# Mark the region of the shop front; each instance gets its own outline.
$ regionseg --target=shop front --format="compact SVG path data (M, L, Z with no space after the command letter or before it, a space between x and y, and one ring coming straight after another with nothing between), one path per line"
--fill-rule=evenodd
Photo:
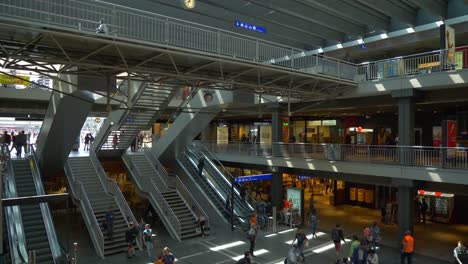
M418 214L417 217L421 217L421 205L424 199L428 206L426 217L428 221L443 223L452 223L453 219L455 204L455 195L453 194L439 192L420 190L418 190L417 195L418 206L417 209Z
M295 143L340 143L343 141L342 134L342 125L341 120L336 119L324 120L309 120L306 119L302 120L297 120L293 121L294 131L294 137Z

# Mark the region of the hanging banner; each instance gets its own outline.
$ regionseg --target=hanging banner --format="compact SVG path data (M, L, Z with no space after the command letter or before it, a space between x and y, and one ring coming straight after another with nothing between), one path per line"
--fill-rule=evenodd
M455 65L456 61L455 60L455 29L445 24L444 24L440 26L440 31L441 49L445 49L445 65Z
M442 143L442 127L440 126L433 126L432 131L432 137L433 147L440 147Z
M447 155L448 157L452 157L456 155L456 149L450 149L451 148L455 148L457 145L457 122L453 120L447 120L447 133L446 144L447 148L449 148L447 151Z
M260 175L242 176L237 177L233 180L237 183L246 182L256 181L267 180L271 180L272 178L272 174L258 174Z

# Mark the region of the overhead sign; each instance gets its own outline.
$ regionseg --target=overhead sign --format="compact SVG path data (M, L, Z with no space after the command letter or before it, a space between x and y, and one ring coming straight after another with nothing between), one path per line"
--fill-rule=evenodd
M253 31L254 31L265 34L267 33L266 28L259 26L243 22L243 21L236 20L235 23L236 27L238 27Z
M298 176L298 179L301 180L305 180L310 179L315 177L313 176L300 176L302 175Z
M236 177L234 180L236 183L247 182L265 180L271 180L272 178L272 174L261 174L257 175L245 176Z

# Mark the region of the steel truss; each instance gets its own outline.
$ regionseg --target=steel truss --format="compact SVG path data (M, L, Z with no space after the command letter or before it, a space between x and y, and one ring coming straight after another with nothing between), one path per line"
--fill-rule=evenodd
M75 34L60 31L6 24L0 24L0 51L1 67L9 69L25 70L51 76L56 76L60 73L93 75L98 76L115 76L127 72L127 76L116 78L155 82L173 80L183 82L190 86L197 86L202 85L217 89L252 92L258 94L294 98L301 98L305 100L320 100L334 98L341 95L345 90L354 88L356 84L352 82L338 79L323 75L315 75L291 71L279 66L257 63L219 56L205 55L188 51L184 51L147 45L143 43L116 40L87 33Z

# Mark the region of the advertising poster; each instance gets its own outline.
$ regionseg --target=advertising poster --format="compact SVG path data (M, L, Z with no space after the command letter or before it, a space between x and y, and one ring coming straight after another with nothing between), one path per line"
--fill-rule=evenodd
M349 189L350 195L349 193L350 197L350 201L356 201L356 199L357 201L356 194L357 189L353 187Z
M432 137L433 147L440 147L442 143L442 127L440 126L433 126L432 131Z
M453 120L447 120L447 133L446 146L449 148L455 148L457 144L457 122ZM450 158L450 156L455 156L456 154L456 150L454 149L448 149L447 154Z
M228 127L217 127L217 143L220 144L228 144Z
M292 201L292 208L294 208L298 210L298 214L301 219L303 219L304 205L304 194L303 189L297 188L288 187L287 190L287 199Z
M270 126L260 126L260 144L271 144L272 136L271 138L272 132L272 127Z
M454 28L451 27L444 24L440 26L441 40L441 49L447 50L446 51L446 60L445 58L446 65L453 65L456 63L455 58L455 32Z

